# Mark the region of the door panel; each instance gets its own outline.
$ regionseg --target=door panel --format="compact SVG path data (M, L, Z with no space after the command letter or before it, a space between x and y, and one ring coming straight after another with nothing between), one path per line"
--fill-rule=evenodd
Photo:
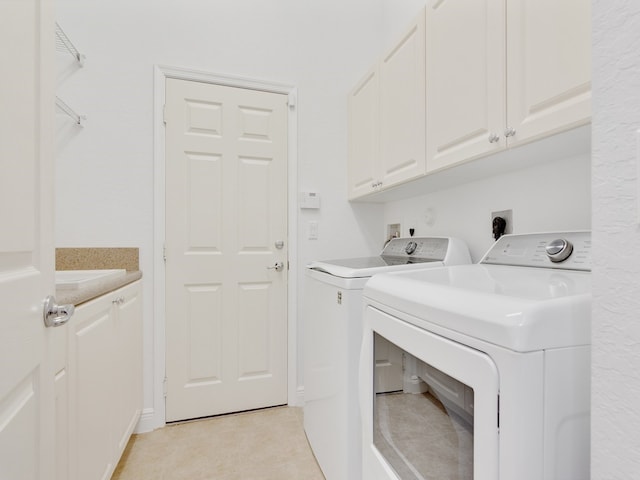
M277 249L274 244L287 238L287 95L172 79L168 79L166 86L166 215L167 409L167 421L187 419L287 403L287 353L286 270L269 269L278 262L287 263L287 248Z
M505 124L505 62L504 58L505 38L505 2L500 0L442 0L427 7L426 22L427 162L426 169L430 172L489 153L505 149L506 141L502 134ZM499 134L500 140L493 143L488 142L490 133Z
M2 62L7 72L3 77L0 95L0 218L4 227L0 236L0 319L0 478L27 480L50 479L55 471L54 424L55 417L54 372L51 347L51 333L43 324L43 299L54 292L53 209L53 107L54 103L53 80L54 22L51 2L43 0L0 1L0 43L2 51Z
M422 12L411 26L406 34L382 59L380 66L380 157L382 187L384 188L425 174L425 18Z
M187 313L186 318L189 323L188 327L189 331L188 368L187 386L205 382L218 382L222 377L221 371L222 361L222 341L221 314L222 308L221 289L219 285L209 285L191 286L187 285L188 296L187 301Z
M379 420L394 420L382 414L378 404L380 397L373 392L374 336L379 335L421 361L447 374L473 389L475 414L473 418L473 440L473 478L479 480L496 479L499 475L499 436L497 403L500 385L497 367L492 359L485 353L422 329L367 304L363 319L364 333L360 365L360 403L363 422L363 479L388 479L397 477L375 441L376 433L375 423ZM423 438L426 442L419 442L404 450L398 450L401 462L418 477L412 461L427 458L428 451L425 445L447 445L457 449L458 442L449 440L438 442L432 440L438 436L431 429L412 421L411 426L418 435L404 433L405 437ZM455 473L455 478L467 478L452 471L432 471L433 478L452 478L451 473ZM382 433L390 433L391 429L382 426ZM457 458L455 451L445 453ZM418 399L416 394L405 394ZM430 464L427 469L433 468Z
M371 192L375 189L375 183L381 179L376 178L379 168L379 74L377 66L367 73L364 79L350 93L348 97L349 156L348 167L348 193L350 200Z
M510 1L507 11L507 123L516 129L516 134L508 140L510 145L524 142L590 122L591 113L591 49L590 32L591 20L589 0L568 0L560 2L552 0L529 1L525 0Z
M186 213L188 217L188 227L189 251L196 251L200 249L220 250L221 240L220 235L222 231L222 200L221 196L222 188L222 158L218 155L208 155L191 153L185 155L188 164L189 202L189 207Z
M73 411L72 444L76 461L72 465L72 479L105 479L115 466L111 460L114 454L112 446L115 442L111 435L112 430L111 426L115 420L112 410L96 412L96 405L101 405L104 398L109 398L116 386L113 368L112 347L115 333L113 319L112 304L104 302L85 303L78 309L71 333L69 366L72 373L71 400L70 407Z

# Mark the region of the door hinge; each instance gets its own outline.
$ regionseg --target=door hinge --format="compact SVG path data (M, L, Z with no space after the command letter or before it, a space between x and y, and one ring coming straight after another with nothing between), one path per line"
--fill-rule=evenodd
M167 397L168 389L168 380L166 376L165 376L163 380L163 394L165 398Z
M500 425L500 396L498 393L497 400L497 427L499 433Z
M163 245L163 260L166 264L167 257L166 252L166 245Z
M337 304L341 305L342 303L342 293L343 292L339 291L337 293Z
M167 122L166 109L166 105L167 104L163 105L163 112L162 114L163 118L163 122L166 126Z
M290 92L287 98L287 104L290 110L294 110L296 107L297 100L295 94Z

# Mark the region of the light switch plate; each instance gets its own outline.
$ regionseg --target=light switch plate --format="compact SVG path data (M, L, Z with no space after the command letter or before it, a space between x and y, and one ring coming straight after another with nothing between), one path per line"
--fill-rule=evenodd
M308 239L313 240L319 239L318 238L319 222L317 221L309 221L308 224Z

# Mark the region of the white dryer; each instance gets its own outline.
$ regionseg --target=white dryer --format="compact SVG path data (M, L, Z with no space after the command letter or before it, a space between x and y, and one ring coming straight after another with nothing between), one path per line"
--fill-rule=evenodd
M306 267L307 315L304 319L304 428L315 456L327 480L361 480L361 429L358 402L358 369L362 332L362 290L372 275L385 272L404 271L470 263L470 255L465 243L457 238L430 237L426 238L397 238L390 241L379 256L313 262ZM401 351L380 338L377 344L377 363L378 391L395 391L404 389Z
M363 478L370 480L400 480L456 478L462 480L588 480L590 476L590 396L591 240L588 231L502 236L478 264L382 275L372 278L364 288L364 326L360 373L360 391L363 433ZM375 394L375 343L381 337L403 350L404 355L418 360L418 375L423 383L423 393Z

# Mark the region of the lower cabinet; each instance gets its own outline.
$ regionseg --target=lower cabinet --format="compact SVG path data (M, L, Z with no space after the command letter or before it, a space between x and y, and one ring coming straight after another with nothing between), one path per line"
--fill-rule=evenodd
M142 319L141 282L138 281L78 306L68 326L68 414L69 459L68 478L72 480L106 480L110 478L140 417L142 405Z

